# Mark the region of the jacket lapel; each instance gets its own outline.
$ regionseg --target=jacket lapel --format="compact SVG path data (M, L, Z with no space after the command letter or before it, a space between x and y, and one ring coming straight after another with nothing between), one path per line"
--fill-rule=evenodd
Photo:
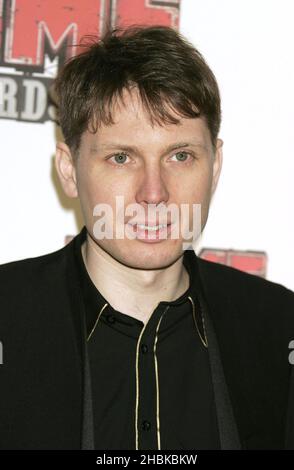
M205 298L200 284L199 286L198 297L201 310L204 322L208 345L208 350L215 401L221 447L222 450L240 450L241 446L236 423L234 417L231 403L225 378L221 359L217 340Z
M78 275L77 266L75 260L75 251L78 245L79 249L86 237L86 227L84 226L80 233L73 239L68 246L69 252L67 270L68 287L70 292L71 304L71 308L73 316L73 322L75 326L77 345L81 361L82 381L82 405L81 428L81 450L94 450L94 432L93 415L92 396L90 370L86 337L85 308L81 293L81 288Z
M212 313L219 316L220 312L213 312L209 306L207 296L215 295L213 291L208 289L206 283L206 279L203 275L200 268L200 261L193 249L186 251L185 256L189 257L189 264L193 270L193 295L197 303L199 314L199 329L203 328L208 344L208 351L212 381L214 393L217 418L219 430L221 449L236 450L241 449L237 426L235 420L232 406L224 373L217 337L214 326ZM227 308L227 304L224 302L221 308Z

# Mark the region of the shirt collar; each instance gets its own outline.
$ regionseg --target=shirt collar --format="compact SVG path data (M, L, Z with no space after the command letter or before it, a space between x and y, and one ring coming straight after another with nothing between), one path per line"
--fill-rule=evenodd
M104 298L91 279L85 266L81 250L82 245L87 237L87 229L85 225L80 232L75 238L74 245L75 258L78 270L81 288L86 307L86 320L87 334L89 334L97 318L97 312L99 312L108 301ZM179 297L172 301L163 301L159 303L163 307L169 305L170 307L175 306L175 307L189 301L188 298L190 295L197 307L199 304L197 295L198 287L198 283L197 256L193 250L188 249L184 252L183 259L183 263L188 272L190 281L188 289ZM198 315L198 327L203 335L203 328L202 323ZM134 319L135 323L138 320Z

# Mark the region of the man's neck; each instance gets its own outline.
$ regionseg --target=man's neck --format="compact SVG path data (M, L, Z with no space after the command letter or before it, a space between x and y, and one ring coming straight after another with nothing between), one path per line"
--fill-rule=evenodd
M189 287L189 276L183 264L183 258L181 257L173 264L167 268L161 270L147 271L131 268L120 263L114 259L100 247L88 236L86 241L82 244L82 254L85 265L91 280L102 295L115 310L141 320L145 324L147 323L154 310L161 301L171 301L175 300L183 294Z

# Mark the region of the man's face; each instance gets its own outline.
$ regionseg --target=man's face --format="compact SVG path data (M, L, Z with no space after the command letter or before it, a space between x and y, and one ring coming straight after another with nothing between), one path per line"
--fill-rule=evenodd
M141 209L137 220L148 225L148 208L158 206L167 207L172 204L179 208L183 204L189 205L189 213L185 215L180 213L180 223L185 216L190 230L193 230L193 204L201 204L201 230L205 226L208 214L210 200L220 174L222 157L221 152L222 141L218 140L216 152L212 146L210 134L205 121L201 118L181 118L179 124L152 125L135 88L131 93L124 93L124 105L120 100L116 103L113 115L115 124L107 126L101 125L95 134L86 131L82 137L78 159L72 167L72 179L70 188L60 175L65 192L72 197L79 196L82 210L87 228L96 244L120 263L136 269L157 269L167 267L176 261L183 253L183 235L179 229L179 237L172 238L177 222L170 213L166 220L175 222L165 237L155 240L154 232L138 231L138 227L132 227L128 224L136 214L123 215L120 223L114 219L117 209L117 196L123 197L124 209L131 203ZM93 232L97 215L93 215L94 207L100 204L106 204L112 209L114 236L119 225L134 234L132 238L125 236L121 239L97 239ZM58 162L66 157L62 151L57 156L57 168L62 166ZM157 214L149 224L155 226L159 219Z

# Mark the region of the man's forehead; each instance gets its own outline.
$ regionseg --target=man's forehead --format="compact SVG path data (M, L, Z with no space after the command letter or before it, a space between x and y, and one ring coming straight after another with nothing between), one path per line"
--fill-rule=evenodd
M88 130L84 133L85 139L91 148L108 149L112 149L126 147L138 148L147 146L149 147L153 146L173 149L190 146L208 150L211 146L210 135L209 131L205 122L202 118L190 118L183 121L178 125L174 124L150 127L141 121L136 127L129 126L127 122L99 126L95 133Z
M157 116L149 109L143 103L137 89L123 92L122 97L116 97L114 101L110 103L107 111L109 111L113 122L107 123L96 121L95 132L91 130L87 130L84 134L87 145L94 149L99 147L111 149L129 146L135 147L152 146L170 148L178 146L182 143L204 148L206 149L210 147L210 133L205 118L201 116L192 118L183 116L174 110L170 108L168 110L171 116L175 118L176 122L167 122Z
M144 149L144 144L137 143L133 144L128 140L115 140L115 139L104 142L99 141L99 139L94 139L90 144L90 151L93 152L100 151L123 150L123 151L141 153ZM161 151L166 152L179 149L191 148L200 151L209 151L209 146L205 142L194 140L185 141L175 141L171 142L163 141L158 143Z

